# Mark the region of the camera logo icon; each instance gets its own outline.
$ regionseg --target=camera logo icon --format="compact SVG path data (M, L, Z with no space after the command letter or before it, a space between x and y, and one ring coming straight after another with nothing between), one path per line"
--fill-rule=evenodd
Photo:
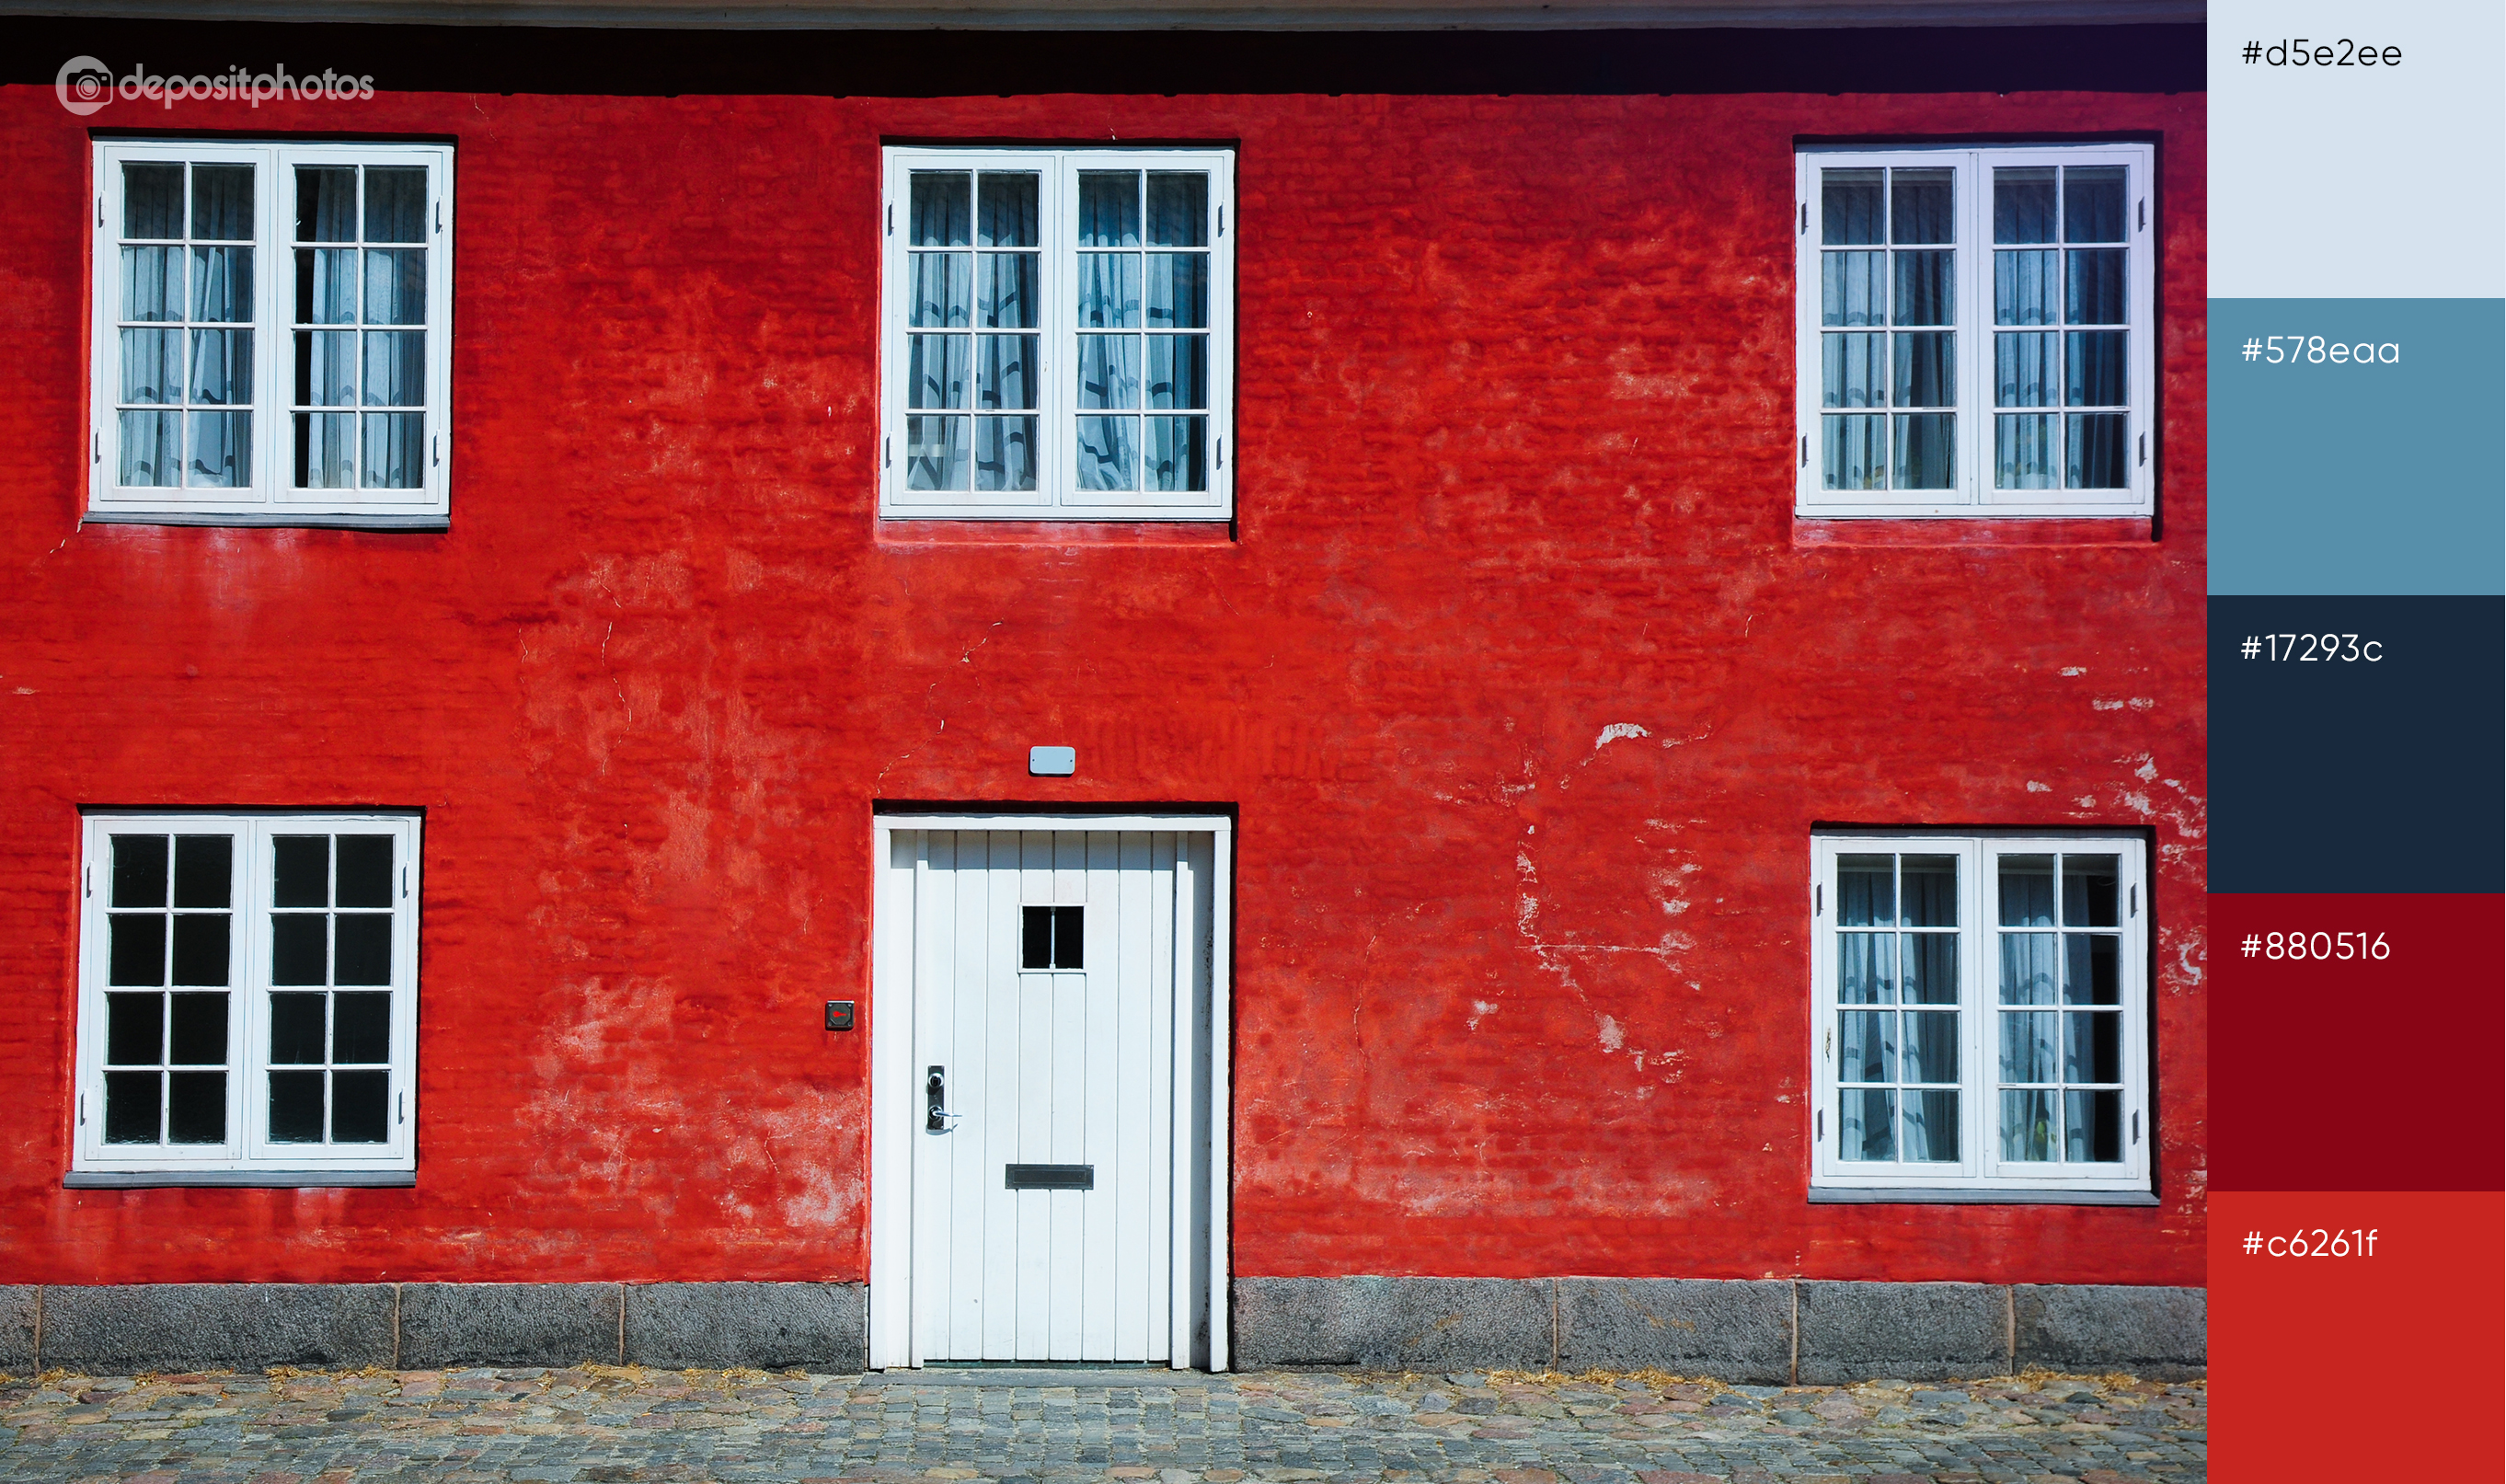
M81 54L63 64L56 77L56 93L62 106L74 116L85 117L94 115L114 99L115 84L108 67L98 58Z

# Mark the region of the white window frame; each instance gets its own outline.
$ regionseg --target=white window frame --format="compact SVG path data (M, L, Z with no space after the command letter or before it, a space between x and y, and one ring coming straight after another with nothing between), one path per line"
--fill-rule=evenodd
M1843 831L1813 836L1811 857L1812 976L1808 1133L1813 1152L1810 1190L1812 1200L2076 1201L2115 1204L2151 1204L2150 1152L2155 1137L2150 1105L2147 847L2141 837L2126 834L1940 834L1920 832ZM2010 854L2110 854L2118 857L2120 912L2117 946L2122 1027L2124 1160L2113 1164L2010 1161L1999 1156L1996 856ZM1838 1032L1840 1010L1838 993L1839 855L1881 853L1952 855L1958 859L1960 1162L1876 1162L1843 1160Z
M267 141L110 141L94 144L91 240L90 452L87 521L112 523L440 529L448 525L451 451L448 422L452 305L453 147L447 145ZM132 163L241 163L255 166L254 351L251 485L243 489L119 486L121 358L121 234L124 221L124 164ZM293 486L296 165L420 165L428 170L426 367L421 486L411 489L298 489Z
M1797 151L1797 390L1796 516L1814 519L1905 518L2147 518L2153 514L2157 453L2154 149L2145 143L1977 147L1972 146L1803 147ZM2033 165L2121 165L2127 168L2127 461L2131 474L2126 489L2000 490L1993 488L1992 168ZM1829 490L1823 488L1821 319L1822 167L1951 168L1955 172L1957 389L1956 477L1949 489Z
M882 291L880 300L881 413L879 445L880 515L891 520L1221 522L1233 519L1235 319L1233 149L1056 149L888 147L884 152ZM1081 170L1202 169L1209 173L1209 450L1206 489L1196 491L1081 491L1075 486L1076 362L1075 247L1072 221ZM909 490L907 421L910 176L915 169L1043 171L1045 178L1039 205L1042 387L1039 399L1038 489L1033 491L948 492Z
M81 921L72 1184L408 1184L413 1177L418 1107L416 1068L418 917L421 900L421 819L412 813L259 812L248 814L90 812L84 818L80 882ZM109 837L115 834L229 835L236 841L231 890L226 1140L222 1144L116 1145L105 1141L108 919L113 863ZM387 1090L389 1139L378 1144L274 1142L268 1139L272 845L277 836L341 832L389 835L394 841L390 1048Z

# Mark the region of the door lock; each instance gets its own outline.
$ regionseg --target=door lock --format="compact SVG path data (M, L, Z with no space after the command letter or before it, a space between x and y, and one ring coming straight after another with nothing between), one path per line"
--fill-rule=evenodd
M927 1068L926 1089L926 1132L949 1132L952 1121L959 1116L946 1110L947 1096L945 1068L934 1066Z

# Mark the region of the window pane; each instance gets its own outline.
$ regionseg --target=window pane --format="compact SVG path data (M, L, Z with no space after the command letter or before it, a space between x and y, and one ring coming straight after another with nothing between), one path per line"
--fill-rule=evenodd
M2053 325L2057 322L2057 292L2058 253L2049 251L2003 251L1994 253L1994 305L1996 324L2018 326Z
M252 331L196 330L191 332L192 349L188 395L193 404L211 406L244 406L252 402Z
M1920 1162L1955 1162L1959 1160L1959 1093L1954 1090L1926 1090L1904 1093L1905 1160Z
M1848 1161L1887 1162L1895 1160L1894 1118L1896 1092L1884 1089L1844 1089L1841 1094L1840 1124L1840 1156Z
M421 331L368 332L363 338L365 353L362 385L364 404L370 407L422 407L425 403L425 334Z
M106 1064L116 1066L156 1066L162 1060L164 995L151 993L147 994L107 994Z
M108 921L108 983L117 986L151 987L163 985L166 919L160 914L111 914Z
M2125 350L2126 331L2097 331L2065 334L2067 401L2070 406L2117 406L2126 402Z
M1901 939L1904 961L1904 998L1907 1003L1953 1004L1958 1002L1958 940L1955 934L1944 933L1907 934Z
M140 1072L109 1072L105 1074L105 1139L110 1143L156 1143L160 1141L161 1074L154 1071Z
M342 835L336 838L337 868L336 906L390 908L394 900L394 839L387 835Z
M2125 324L2130 319L2125 301L2125 257L2122 249L2073 250L2066 254L2067 273L2065 281L2065 324Z
M1953 333L1896 334L1893 388L1896 407L1948 407L1956 405L1956 375Z
M908 407L917 409L961 409L967 406L971 338L963 336L918 335L909 337Z
M381 1143L388 1140L388 1073L383 1071L344 1071L333 1073L332 1141L340 1143Z
M369 166L365 168L365 239L371 242L417 243L426 240L426 169L421 166Z
M1887 854L1841 854L1838 858L1838 922L1844 926L1895 925L1896 920L1894 889L1895 857Z
M1203 247L1208 244L1208 176L1202 172L1169 172L1152 171L1147 173L1147 240L1153 246Z
M978 283L975 324L986 328L1036 328L1040 309L1038 295L1039 255L1021 254L984 254L977 259Z
M1157 409L1203 409L1208 406L1207 362L1207 336L1151 336L1147 338L1148 367L1147 406Z
M944 416L908 416L907 421L908 489L960 490L968 489L970 431L967 418Z
M283 985L322 985L327 983L326 944L327 916L320 914L287 914L271 916L272 943L272 983Z
M1163 491L1194 491L1207 489L1204 464L1205 417L1146 417L1145 488Z
M2064 1057L2062 1080L2067 1083L2116 1084L2122 1082L2121 1030L2122 1016L2114 1010L2064 1014Z
M974 338L975 406L987 410L1030 410L1037 407L1039 338L1032 336L982 336Z
M156 835L117 835L112 836L112 871L109 905L117 909L161 908L166 905L169 851L167 836Z
M174 849L173 904L181 908L224 909L231 906L233 837L218 835L189 835L176 837Z
M2113 1005L2121 1003L2119 972L2119 938L2111 933L2064 934L2065 958L2064 1003Z
M1036 489L1038 419L1032 416L1017 417L984 417L975 418L975 488L985 491Z
M2051 1083L2058 1080L2057 1066L2057 1015L2047 1012L1999 1012L2000 1028L1999 1079L2006 1083Z
M299 249L296 253L296 321L304 324L354 324L357 318L358 291L357 254L352 250L327 249Z
M1091 490L1126 490L1137 489L1139 418L1127 416L1083 416L1078 419L1077 455L1078 488Z
M2130 485L2130 467L2127 455L2127 415L2122 413L2072 414L2066 417L2065 438L2067 446L2066 484L2071 489L2125 489Z
M340 1064L382 1064L389 1060L391 995L387 993L345 993L335 995L333 1062Z
M1948 243L1955 241L1953 209L1953 173L1948 168L1899 168L1893 171L1891 235L1895 243Z
M1203 254L1148 254L1146 260L1147 295L1147 326L1154 329L1206 329L1209 323L1208 305L1209 259Z
M1900 865L1903 888L1903 925L1914 927L1952 927L1957 925L1957 857L1946 855L1906 855Z
M422 325L426 323L425 253L421 250L400 249L369 250L365 253L365 323L372 325Z
M1823 418L1823 465L1824 487L1833 489L1874 489L1885 488L1886 417L1880 416L1842 416Z
M192 251L190 316L193 320L216 323L245 323L253 318L253 249L249 247L195 247Z
M2126 166L2117 165L2072 166L2064 170L2064 238L2071 242L2117 242L2126 238Z
M357 169L352 166L296 166L297 196L297 241L350 242L357 240Z
M1140 176L1136 171L1105 172L1089 171L1080 173L1079 210L1077 215L1078 244L1083 247L1137 247L1140 243Z
M2051 415L2002 416L1995 419L1995 487L2001 489L2047 489L2055 487L2057 463L2057 419Z
M183 189L184 167L181 163L131 163L124 164L125 238L179 239L185 236Z
M1951 489L1955 484L1954 415L1930 414L1895 416L1893 483L1897 489Z
M1897 1014L1892 1011L1841 1011L1838 1049L1839 1081L1853 1083L1881 1083L1897 1081Z
M387 985L391 983L391 916L386 913L340 913L333 921L335 965L333 983L340 985Z
M1844 932L1838 934L1839 975L1839 1000L1846 1004L1891 1003L1895 1001L1894 966L1895 935L1887 933Z
M187 416L186 432L189 448L186 484L195 488L244 488L250 485L251 451L250 446L251 414L247 413L194 413Z
M2002 167L1994 169L1994 242L1999 243L2024 243L2056 241L2056 168L2051 166Z
M156 246L122 247L122 319L133 321L165 322L184 317L187 252L181 247Z
M961 247L971 245L971 178L967 173L913 172L910 188L908 241L911 246Z
M2057 1095L2049 1090L2007 1090L2002 1093L2001 1159L2016 1161L2053 1161L2057 1144L2054 1103Z
M1894 323L1901 325L1950 325L1954 319L1953 253L1945 251L1900 252L1894 253Z
M1822 406L1832 408L1873 408L1886 405L1884 348L1887 337L1881 334L1833 333L1822 336Z
M180 484L180 413L169 412L125 412L119 415L119 452L117 483L124 487L172 487Z
M1034 247L1040 245L1038 203L1040 175L1032 172L985 172L978 176L978 217L975 235L976 245L986 247Z
M2120 925L2121 899L2118 855L2066 854L2061 861L2063 894L2062 915L2064 925L2074 927Z
M917 253L909 255L910 292L911 296L910 324L923 328L964 328L969 324L972 255L957 253Z
M1998 920L2003 926L2054 926L2054 898L2053 893L2054 858L2049 855L2003 855L1998 858L2000 911Z
M2003 933L2000 937L2000 968L1999 1002L2005 1004L2051 1004L2056 1003L2057 947L2054 933Z
M270 994L270 1060L277 1064L322 1064L326 1059L327 1046L325 1018L327 995L320 994Z
M2006 407L2044 407L2057 405L2057 374L2056 347L2058 337L2054 333L1996 334L1994 359L1996 406Z
M1822 325L1857 327L1885 324L1884 252L1830 252L1822 254Z
M282 1142L321 1142L323 1138L323 1071L303 1072L273 1072L268 1075L270 1098L268 1115L269 1139Z
M352 488L356 482L355 417L351 415L299 414L295 419L295 485L299 488Z
M1958 1080L1957 1031L1958 1016L1954 1011L1909 1013L1904 1016L1904 1082L1954 1083Z
M1883 172L1876 168L1830 168L1821 170L1822 199L1821 203L1822 240L1824 244L1876 244L1883 241L1881 208Z
M2115 1163L2123 1158L2122 1118L2122 1093L2111 1091L2072 1092L2064 1094L2066 1133L2064 1158L2075 1163Z
M175 1065L212 1066L223 1065L228 1057L229 995L221 994L183 994L171 995L171 1050L168 1060Z
M197 164L192 167L192 215L190 236L201 240L250 240L253 236L253 167L249 165Z
M1140 257L1129 254L1079 254L1077 261L1077 293L1078 326L1083 329L1137 328L1140 324Z
M363 487L369 489L415 489L423 486L424 462L423 416L416 414L370 414L361 417Z
M179 914L173 919L172 966L171 982L177 985L224 987L229 983L230 958L230 918L224 914Z
M1085 410L1139 408L1139 338L1130 336L1081 336L1078 344L1078 408Z
M222 1071L176 1072L169 1075L168 1142L175 1144L218 1144L226 1140L225 1112L226 1073Z

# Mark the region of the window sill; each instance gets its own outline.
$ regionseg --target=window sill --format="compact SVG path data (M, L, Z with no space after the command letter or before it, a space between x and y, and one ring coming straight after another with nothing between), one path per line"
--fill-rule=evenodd
M1814 516L1796 512L1791 527L1795 550L1825 548L2147 548L2156 544L2155 521L2145 515L2102 517L1850 517Z
M336 1187L408 1187L415 1185L414 1171L368 1171L203 1170L194 1171L124 1172L69 1172L62 1176L64 1189L128 1189L177 1187L313 1188Z
M946 519L880 517L875 537L880 545L905 546L1016 545L1026 546L1142 546L1225 547L1236 543L1234 520L1223 517L1187 520L1115 520L1105 519L1044 521L963 518Z
M2127 1207L2157 1207L2160 1203L2156 1195L2147 1190L2071 1191L1951 1187L1857 1188L1812 1188L1808 1192L1808 1204L1926 1204L2056 1205Z
M206 526L368 530L401 532L444 532L449 529L448 516L441 514L330 514L299 513L271 514L194 511L140 512L91 509L83 516L83 524L171 526Z

